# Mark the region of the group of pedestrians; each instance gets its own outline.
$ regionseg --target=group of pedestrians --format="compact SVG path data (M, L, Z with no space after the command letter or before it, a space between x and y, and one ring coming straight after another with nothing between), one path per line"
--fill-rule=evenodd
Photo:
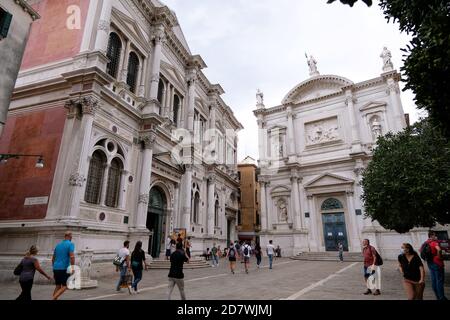
M425 268L422 260L426 261L430 275L432 288L437 300L447 300L444 291L444 283L445 277L444 261L442 255L442 249L439 245L436 234L433 230L428 233L428 239L422 245L420 249L420 256L409 243L403 243L401 247L401 252L398 257L398 269L403 278L403 286L408 300L423 300L423 295L425 287ZM370 245L370 241L364 238L363 243L364 270L363 268L364 280L367 290L363 293L366 295L370 294L377 295L381 295L381 271L380 267L383 263L382 258L374 247Z
M67 281L74 272L75 258L74 254L75 248L72 242L72 232L66 232L63 239L55 248L51 260L53 272L53 277L47 274L42 268L36 255L39 253L38 248L34 245L32 245L14 271L15 275L19 276L19 281L22 291L16 300L25 301L32 301L31 291L33 286L35 273L37 271L50 281L54 281L55 287L52 297L53 300L57 300L67 289Z
M122 287L126 287L130 294L139 294L138 283L142 280L143 270L147 270L148 264L147 266L146 260L145 253L142 249L142 241L137 241L134 249L131 255L129 249L130 241L126 240L124 243L122 248L118 250L116 261L119 262L115 264L116 266L116 272L120 272L119 280L116 286L116 291L120 292Z

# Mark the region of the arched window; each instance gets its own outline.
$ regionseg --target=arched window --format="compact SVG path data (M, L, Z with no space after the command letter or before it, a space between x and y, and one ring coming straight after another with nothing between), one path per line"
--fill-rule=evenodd
M107 185L107 190L105 202L105 205L109 207L118 207L118 202L120 189L121 177L121 173L123 168L122 161L115 157L112 161L109 169Z
M342 203L338 200L334 198L330 198L326 200L322 203L321 210L327 210L342 209L343 207Z
M176 126L178 123L178 116L180 108L180 99L178 95L176 95L174 96L173 109L173 121Z
M215 227L218 227L219 225L219 201L220 200L216 199L215 204L215 208L214 223Z
M100 202L101 191L103 179L104 172L106 164L106 158L105 154L101 151L97 150L93 154L91 158L89 168L85 193L85 201L92 204L99 204Z
M120 57L121 53L122 45L121 41L119 37L116 33L111 33L109 39L108 47L107 52L107 56L109 60L109 62L107 65L107 73L112 76L112 77L117 78L117 74L119 66Z
M137 78L139 69L139 59L136 53L132 52L129 54L128 69L127 79L127 83L130 87L131 92L135 93L136 89Z
M200 200L200 196L198 192L196 192L194 198L193 218L193 220L194 223L198 223L199 218Z

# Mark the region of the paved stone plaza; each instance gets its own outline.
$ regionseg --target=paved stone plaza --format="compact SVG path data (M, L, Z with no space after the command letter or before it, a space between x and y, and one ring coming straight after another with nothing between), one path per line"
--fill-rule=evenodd
M187 298L191 300L272 300L282 299L303 300L316 300L320 299L329 300L406 300L396 262L387 260L382 267L382 294L378 296L365 296L361 293L365 291L362 279L362 263L343 262L296 261L285 258L277 259L274 263L274 270L269 270L267 266L267 258L263 258L263 267L258 270L255 264L256 259L252 258L250 271L248 275L244 273L244 264L237 263L237 272L233 276L229 271L227 261L222 259L218 268L210 268L190 270L185 270L185 287ZM99 280L99 287L95 289L78 291L69 291L64 294L61 300L158 300L167 299L167 278L168 270L150 270L145 272L139 287L142 293L130 296L123 288L121 293L116 293L114 289L117 279L106 278ZM0 299L7 300L15 299L21 291L18 283L2 284ZM51 297L53 290L53 286L43 285L34 285L32 292L33 300L45 300ZM424 296L425 300L434 300L434 295L432 291L428 271ZM450 275L447 271L446 278L446 293L450 296ZM178 289L176 287L172 297L175 301L180 298Z

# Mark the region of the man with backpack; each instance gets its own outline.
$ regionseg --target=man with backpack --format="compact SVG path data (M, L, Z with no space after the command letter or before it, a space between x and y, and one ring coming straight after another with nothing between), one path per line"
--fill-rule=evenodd
M431 279L433 292L435 293L437 300L447 300L447 299L444 293L444 281L445 269L444 262L442 258L442 254L441 249L437 240L436 232L430 230L428 234L429 239L423 244L420 250L420 254L421 258L427 262L428 268L430 272Z
M230 244L229 250L227 252L227 256L229 260L230 269L232 274L236 273L235 272L236 261L237 251L232 241Z
M251 246L249 245L249 241L242 246L243 259L244 258L245 271L247 274L249 273L248 270L250 260L251 250Z
M363 239L363 249L362 253L364 258L364 281L367 287L367 291L363 293L365 295L372 294L372 289L376 289L375 290L372 295L380 295L381 285L381 270L379 266L383 264L381 257L373 246L370 245L370 241L367 239ZM375 281L374 288L370 288L368 280L371 275L375 276Z

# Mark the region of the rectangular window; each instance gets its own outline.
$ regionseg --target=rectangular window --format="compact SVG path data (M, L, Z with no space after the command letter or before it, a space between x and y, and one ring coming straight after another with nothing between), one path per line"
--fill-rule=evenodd
M7 37L10 27L12 20L12 15L6 11L4 9L0 8L0 40L1 40Z

